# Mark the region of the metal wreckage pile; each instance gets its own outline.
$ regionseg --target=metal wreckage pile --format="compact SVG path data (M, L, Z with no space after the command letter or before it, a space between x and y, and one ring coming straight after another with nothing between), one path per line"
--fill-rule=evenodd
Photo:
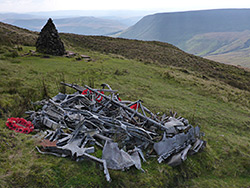
M103 89L93 89L85 85L84 88L77 85L62 83L64 85L68 86L77 90L75 94L64 94L60 93L51 99L36 102L36 104L44 106L40 110L27 112L30 119L36 128L49 128L46 135L37 149L40 153L53 155L63 157L70 157L78 161L85 159L89 159L101 164L103 166L107 181L111 181L108 169L124 170L134 166L138 169L143 170L141 166L141 159L145 161L144 153L148 157L157 155L159 164L166 160L168 165L173 166L179 165L186 159L188 154L193 155L205 147L206 142L200 139L203 135L198 126L194 127L185 118L179 117L172 113L168 117L164 114L161 118L154 114L142 104L141 100L133 102L121 100L116 90L112 90L108 84L102 84ZM95 146L102 148L102 159L89 154L95 152ZM109 94L105 96L104 92Z

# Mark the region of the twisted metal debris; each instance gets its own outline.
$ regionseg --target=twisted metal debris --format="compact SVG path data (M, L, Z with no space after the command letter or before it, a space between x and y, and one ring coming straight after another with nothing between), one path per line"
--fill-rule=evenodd
M159 163L165 161L171 166L175 166L180 164L186 159L188 154L192 155L198 152L205 147L206 142L200 139L204 135L200 131L199 127L193 127L184 117L176 117L176 114L170 113L170 116L164 115L159 117L143 105L141 100L133 102L129 101L122 101L116 91L111 88L108 84L102 84L103 89L94 89L86 85L83 87L77 85L61 83L78 91L73 94L64 94L60 93L51 99L47 100L43 100L35 103L44 106L40 110L27 112L36 128L48 128L46 137L42 141L40 145L37 149L40 153L46 154L50 154L62 157L71 157L77 161L85 159L89 159L94 161L103 165L107 181L111 181L108 169L122 170L127 169L133 166L142 171L141 160L146 161L144 154L148 157L153 156L157 154ZM96 147L102 148L102 159L96 157L90 154L95 152Z

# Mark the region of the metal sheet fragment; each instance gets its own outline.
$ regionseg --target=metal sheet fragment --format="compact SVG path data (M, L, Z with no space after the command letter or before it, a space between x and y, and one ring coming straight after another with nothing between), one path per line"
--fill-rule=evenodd
M175 154L172 156L171 157L167 164L173 167L176 166L180 165L181 163L187 159L187 155L189 150L191 147L191 145L188 145L187 147L180 152L176 154Z
M137 169L141 169L141 161L139 155L137 151L134 151L130 154L129 154L122 149L119 149L118 144L118 143L107 141L106 142L104 146L102 155L102 159L106 160L108 168L118 170L122 170L127 169L134 165Z

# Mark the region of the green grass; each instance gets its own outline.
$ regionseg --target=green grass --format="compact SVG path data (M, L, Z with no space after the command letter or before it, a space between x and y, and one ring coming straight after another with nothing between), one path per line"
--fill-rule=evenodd
M130 40L118 38L114 38L99 36L88 36L69 34L61 34L62 39L63 39L68 47L73 46L83 49L100 52L106 54L113 54L125 57L126 58L135 60L140 61L147 64L155 64L164 68L171 66L182 68L182 69L196 72L196 73L206 77L210 77L230 85L236 88L242 89L250 91L250 72L236 67L211 61L206 59L189 54L184 52L172 45L165 43L153 41L146 41Z
M250 95L249 91L236 88L212 77L204 77L204 75L194 71L172 66L159 66L145 61L141 61L114 54L106 54L79 47L74 51L91 56L93 60L89 62L77 61L73 58L55 57L46 58L31 56L20 56L35 47L24 47L17 57L13 58L5 55L8 51L0 54L0 150L0 187L176 187L250 187L250 139L249 135L250 125ZM96 164L90 161L75 162L70 159L40 154L34 148L37 144L36 140L32 138L33 134L29 135L18 134L8 129L5 125L7 118L13 116L24 116L25 111L33 108L31 102L42 99L47 96L53 96L63 89L60 85L61 80L69 83L86 84L96 88L102 83L109 83L113 89L118 89L122 99L136 100L142 99L145 105L153 111L163 113L172 110L177 111L179 115L185 117L194 125L199 125L206 135L204 138L208 143L205 151L189 157L181 166L174 168L170 167L166 164L158 164L156 158L151 158L141 165L147 173L142 173L134 168L125 172L110 170L112 181L111 183L106 182L103 172ZM67 88L67 94L75 91Z

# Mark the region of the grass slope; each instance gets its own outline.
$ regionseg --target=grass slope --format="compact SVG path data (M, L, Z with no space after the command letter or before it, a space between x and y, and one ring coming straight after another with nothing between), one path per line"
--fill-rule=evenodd
M20 44L27 45L35 45L35 43L37 39L37 34L28 30L19 28L19 27L14 26L0 22L0 45L11 45L15 44L16 45Z
M0 159L0 187L177 187L250 187L250 139L249 135L250 123L250 92L245 88L237 88L220 79L199 73L196 67L185 68L178 64L174 65L169 59L165 65L153 58L150 62L141 51L153 46L157 50L164 48L166 57L173 52L180 53L179 60L183 61L185 53L170 45L161 43L146 43L142 42L98 37L94 41L94 37L82 37L93 40L89 45L81 46L83 39L79 36L71 36L66 34L62 36L68 49L91 56L93 61L89 62L77 61L73 58L56 57L44 58L40 56L20 56L35 48L31 46L22 46L23 50L18 52L10 46L1 46L0 53ZM47 96L53 96L64 89L59 85L62 80L70 83L87 84L97 88L101 83L109 83L113 89L119 89L120 98L133 100L142 99L147 107L153 111L162 113L171 110L177 111L179 115L189 119L192 125L199 125L206 135L205 139L208 143L207 147L204 152L190 157L180 166L175 168L170 167L166 164L158 164L155 158L151 158L141 165L147 173L143 173L133 168L126 172L110 170L112 182L107 184L102 170L91 161L83 161L78 163L70 159L40 154L34 148L37 142L31 135L19 134L7 129L4 123L9 116L24 116L25 111L33 108L31 101L40 100ZM241 70L227 65L232 70L236 79L245 78L245 74L239 74ZM122 42L129 52L123 52L123 48L119 48L120 52L114 53ZM131 49L135 50L134 55L143 59L133 58ZM95 156L102 157L100 148ZM192 60L191 56L187 56L186 63ZM114 42L112 50L109 40ZM67 93L75 92L67 88ZM137 45L142 47L136 51ZM214 62L203 60L211 64ZM103 53L106 48L107 55Z
M196 55L202 56L209 59L224 63L235 65L239 65L243 67L247 67L250 68L249 57L250 50L249 43L250 31L244 31L242 32L222 32L208 33L196 35L192 38L184 43L181 47L184 50Z
M237 52L230 52L225 54L209 55L205 56L205 58L207 58L211 60L227 64L229 64L244 68L249 70L250 66L249 61L250 63L250 58L248 54L249 54L249 47L248 49L239 51Z
M209 60L186 53L182 51L176 47L172 45L165 43L153 41L149 42L143 41L114 38L98 36L86 36L70 34L61 34L62 40L63 38L68 46L73 45L77 47L101 52L102 53L110 53L123 56L129 59L133 59L152 64L156 64L162 67L173 66L182 68L185 70L194 71L202 77L205 78L211 77L217 79L230 85L237 88L244 89L250 91L250 72L236 67L214 62Z

